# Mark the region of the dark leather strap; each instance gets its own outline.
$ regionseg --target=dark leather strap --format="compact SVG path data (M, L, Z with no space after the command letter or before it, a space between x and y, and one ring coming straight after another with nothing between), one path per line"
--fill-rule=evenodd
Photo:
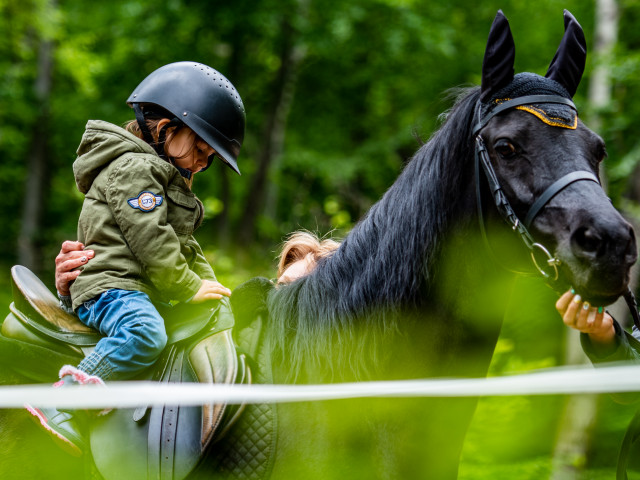
M149 415L147 441L147 473L149 479L158 479L160 474L160 458L161 452L160 446L162 435L162 419L163 407L156 407L150 409ZM168 353L169 358L171 358L174 348L173 346ZM170 363L170 359L165 361Z
M533 262L539 272L546 278L555 281L558 277L558 260L552 256L544 246L536 242L528 230L528 226L538 213L550 199L569 184L579 180L594 180L599 183L596 177L589 172L578 171L565 176L550 186L529 210L526 221L522 223L515 213L501 187L497 176L491 164L490 159L480 132L493 117L504 111L522 105L548 103L563 104L577 110L571 99L558 95L529 95L502 102L486 115L482 116L482 104L479 100L476 105L475 116L477 120L473 130L473 135L475 139L475 157L476 191L478 215L481 233L485 244L492 257L495 257L487 239L484 223L480 185L480 166L484 172L496 206L500 214L517 234L530 251ZM546 256L546 263L553 268L553 272L548 271L541 268L535 257L537 251L542 251Z
M164 406L157 406L150 409L148 425L147 454L147 471L149 479L161 479L162 465L161 461L163 450L162 445L163 433L163 429ZM166 381L175 363L176 349L175 345L172 344L160 360L161 364L165 367L161 371L159 381Z
M179 407L165 405L152 407L149 422L148 439L147 450L148 448L147 466L148 478L159 479L173 479L174 473L174 466ZM180 382L185 349L171 346L165 361L166 368L162 379L163 382Z
M533 238L526 228L519 220L501 187L496 173L491 164L489 156L481 136L479 134L476 138L475 162L476 174L476 192L479 221L482 235L488 248L488 241L484 224L480 183L480 168L481 166L485 174L493 200L501 216L519 236L528 249L532 249L535 242Z
M180 409L179 405L165 405L163 411L160 452L161 450L160 463L160 479L174 480L174 463L176 455L176 447L178 420ZM185 356L185 350L181 347L176 353L172 363L172 367L169 373L169 383L180 383L183 381L182 374L182 368Z
M623 296L632 316L634 324L639 331L640 329L640 315L638 311L638 307L637 302L635 296L629 287L626 292L623 295Z
M601 184L597 178L593 173L586 171L575 171L565 175L549 186L530 208L526 216L524 223L527 228L529 228L532 222L540 211L552 198L569 185L577 181L584 180L592 181Z

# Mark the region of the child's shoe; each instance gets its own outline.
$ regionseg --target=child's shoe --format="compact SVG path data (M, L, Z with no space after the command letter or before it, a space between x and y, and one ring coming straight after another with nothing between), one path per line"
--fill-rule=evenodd
M84 452L86 445L84 437L79 429L75 416L69 411L51 407L47 408L40 408L29 405L24 406L32 415L34 419L51 434L54 441L62 448L72 455L79 456ZM104 382L98 377L84 373L73 366L67 365L60 370L60 380L54 384L54 388L59 388L71 385L78 385L95 384L104 385Z

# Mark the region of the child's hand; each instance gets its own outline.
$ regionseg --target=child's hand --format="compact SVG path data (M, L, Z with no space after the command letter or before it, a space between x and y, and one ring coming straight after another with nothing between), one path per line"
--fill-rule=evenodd
M191 303L201 303L205 301L212 300L216 300L221 299L223 295L226 296L231 296L231 291L218 282L214 281L207 280L203 280L200 288L193 298L191 299Z

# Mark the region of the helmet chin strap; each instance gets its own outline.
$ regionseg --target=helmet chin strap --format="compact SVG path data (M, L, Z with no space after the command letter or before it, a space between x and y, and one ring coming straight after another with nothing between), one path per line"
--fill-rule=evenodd
M132 104L138 126L143 135L143 139L152 146L154 146L155 142L150 130L146 122L143 112L138 102Z
M193 174L192 172L188 170L178 166L174 164L174 166L179 172L182 177L188 180L190 180L191 179Z
M132 105L138 125L142 133L144 140L152 146L160 158L170 162L165 152L164 147L166 139L166 133L169 127L178 127L184 125L182 121L175 117L162 127L158 134L158 141L156 142L146 122L142 109L138 103L131 104ZM172 162L171 163L175 166L183 177L190 180L192 176L192 172L176 165Z

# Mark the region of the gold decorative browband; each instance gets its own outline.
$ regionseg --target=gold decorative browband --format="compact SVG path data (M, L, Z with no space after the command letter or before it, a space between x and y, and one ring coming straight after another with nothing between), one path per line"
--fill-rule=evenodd
M549 104L550 110L556 110L554 111L547 111L540 106L543 104L534 105L528 104L513 107L516 109L530 113L546 124L551 126L572 129L577 129L578 117L577 112L572 108L565 106L560 106L557 104ZM497 105L512 99L509 98L495 99ZM560 113L559 108L562 108L562 113L566 115L564 118L557 115Z

